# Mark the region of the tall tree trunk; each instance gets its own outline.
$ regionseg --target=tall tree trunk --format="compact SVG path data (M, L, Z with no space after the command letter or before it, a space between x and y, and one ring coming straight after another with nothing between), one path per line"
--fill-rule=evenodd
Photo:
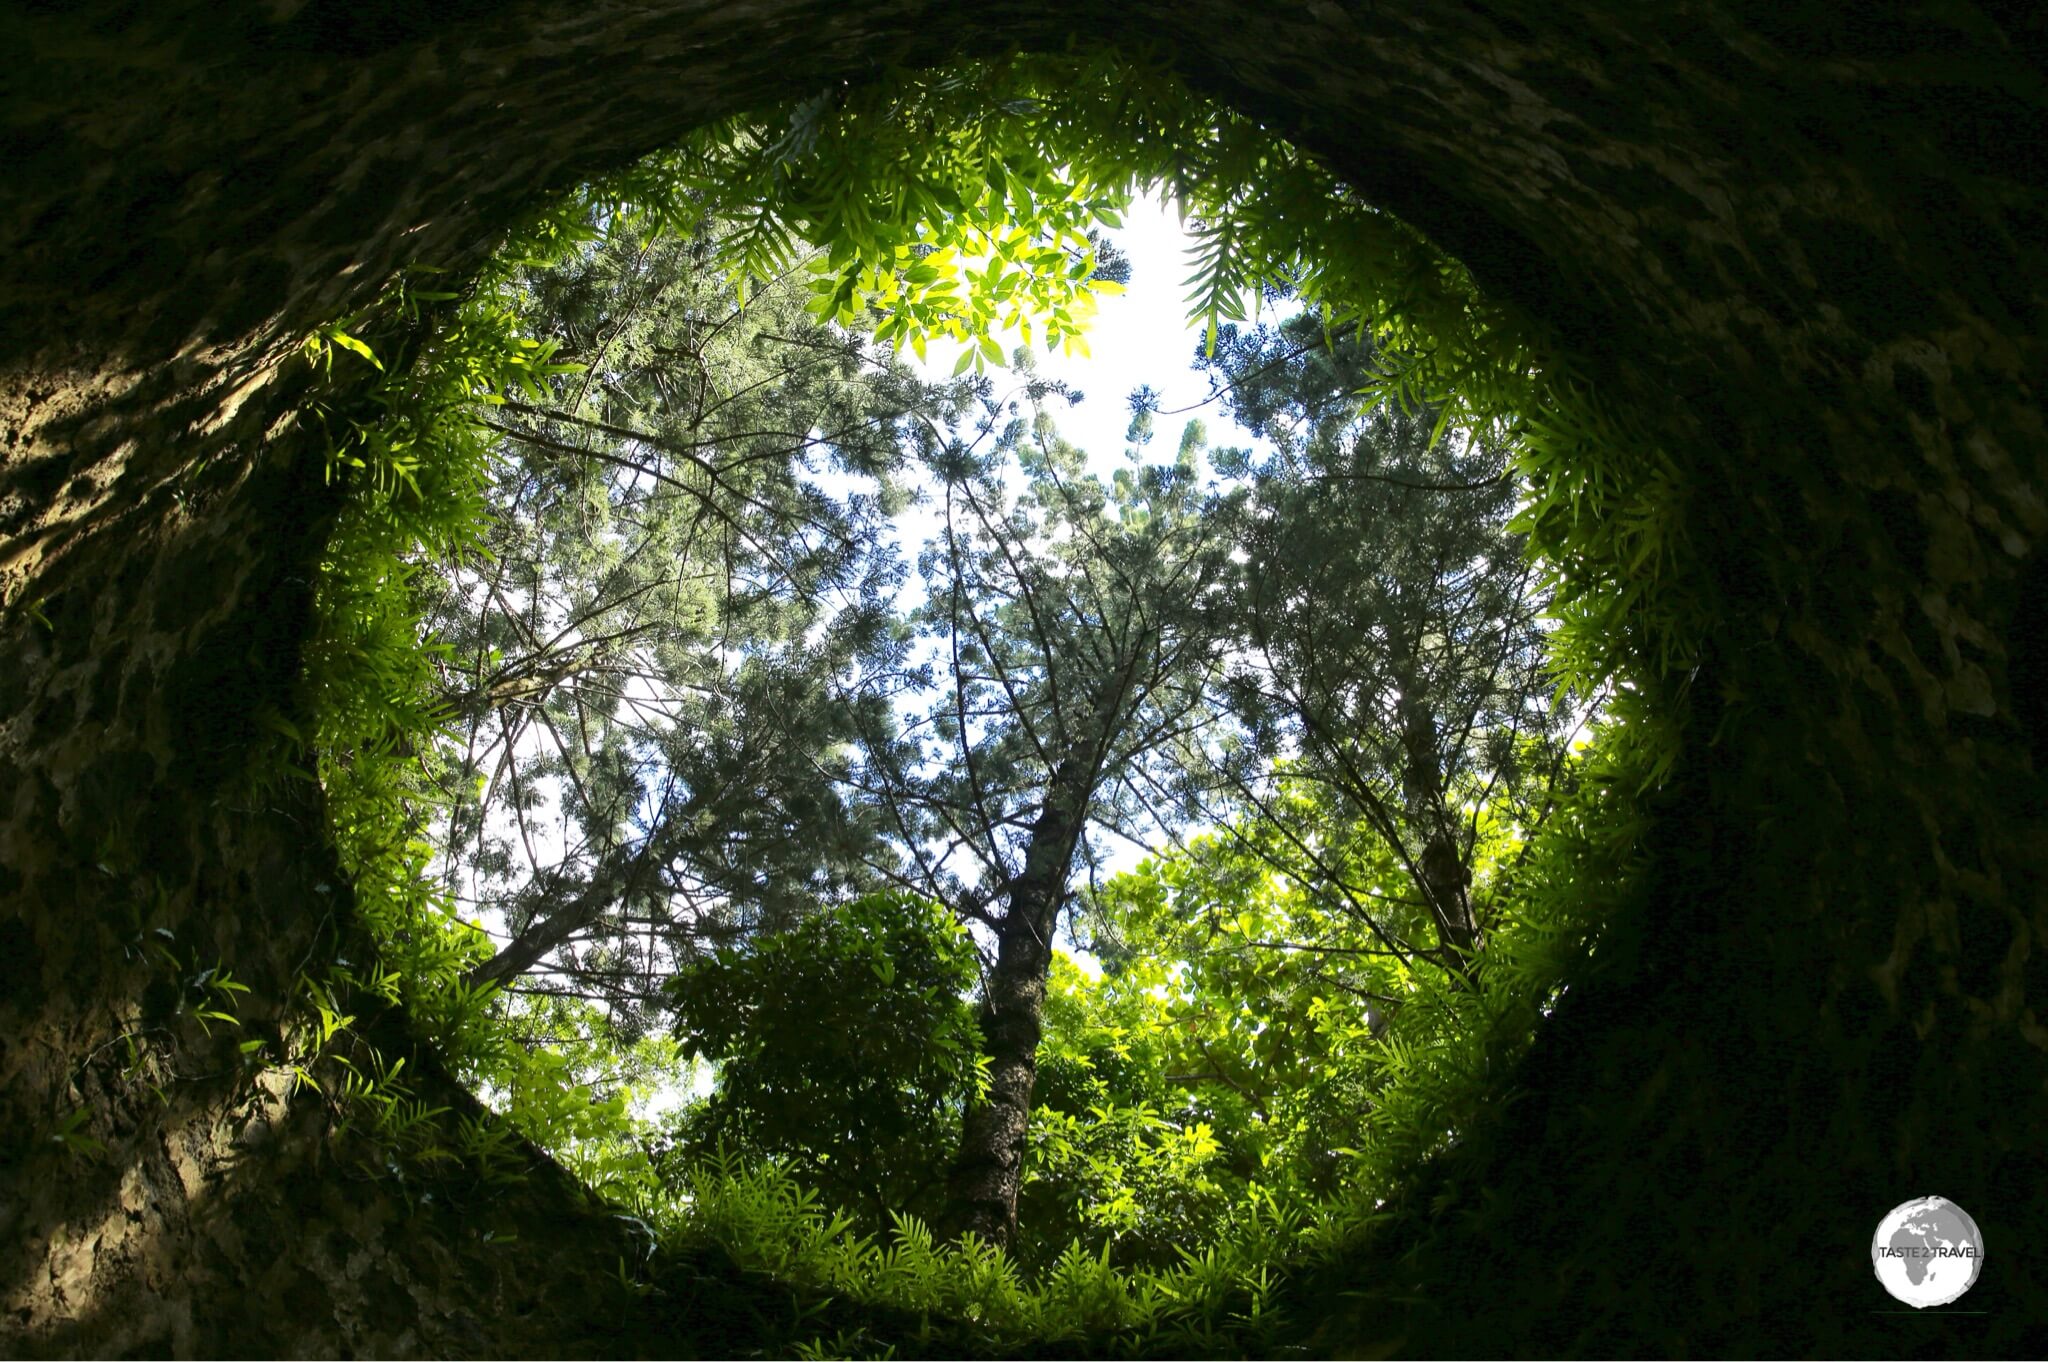
M1398 709L1404 758L1401 775L1406 812L1423 841L1417 863L1422 890L1435 922L1439 943L1453 966L1462 968L1480 941L1469 898L1470 873L1458 849L1455 827L1445 803L1434 711L1421 693L1416 661L1412 655L1397 666L1396 675L1400 693Z
M1032 828L1022 872L1011 884L1006 911L999 925L997 963L988 981L982 1016L984 1042L989 1060L989 1086L985 1097L968 1110L949 1184L949 1227L955 1234L973 1233L1004 1248L1014 1243L1022 1161L1035 1084L1036 1052L1042 1033L1042 1010L1060 907L1065 897L1070 864L1081 834L1098 766L1090 757L1070 757L1055 771L1043 809Z

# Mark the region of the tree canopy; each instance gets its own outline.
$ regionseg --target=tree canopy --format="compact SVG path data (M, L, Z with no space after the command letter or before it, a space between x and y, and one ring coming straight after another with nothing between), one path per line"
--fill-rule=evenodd
M707 944L794 919L816 898L865 885L878 829L834 785L856 718L833 678L876 662L894 646L888 604L902 570L881 531L899 502L907 433L953 413L964 393L919 382L859 334L836 331L811 317L797 271L761 283L742 300L708 262L724 229L715 223L664 236L617 218L563 264L518 274L509 298L577 372L479 415L498 446L487 531L474 557L430 583L429 623L443 642L442 703L453 724L439 784L450 803L442 854L451 885L479 910L503 914L510 937L476 972L480 981L511 981L545 960L576 987L633 1011Z
M467 1071L515 1120L634 1213L865 1293L905 1254L927 1287L953 1272L1005 1274L1026 1316L1049 1301L1022 1283L1096 1281L1114 1314L1223 1290L1264 1261L1371 1218L1371 1189L1454 1134L1487 1071L1526 1042L1584 922L1546 894L1577 850L1530 858L1542 826L1586 797L1538 624L1558 585L1530 565L1506 370L1527 362L1505 329L1483 357L1418 341L1417 316L1472 318L1478 303L1454 268L1407 275L1405 310L1305 256L1297 215L1312 201L1358 239L1343 260L1428 258L1406 230L1328 188L1315 164L1224 118L1201 174L1084 134L1106 111L1018 98L980 115L984 74L795 110L787 138L744 118L557 206L463 307L505 329L502 384L461 379L482 448L474 531L435 544L406 579L437 637L430 709L396 725L442 735L415 753L432 793L407 805L458 928L388 936L453 985L396 983L465 1037ZM1038 318L1057 345L1076 338L1088 297L1129 274L1105 228L1135 188L1165 181L1197 208L1199 365L1259 448L1213 448L1199 419L1155 462L1156 403L1141 389L1121 462L1064 439L1054 409L1069 393L987 339L992 322ZM886 160L898 121L983 119L938 162ZM891 350L971 338L950 381L920 379ZM796 177L814 141L858 127L822 188ZM382 773L361 746L329 745L330 771ZM1281 309L1272 324L1239 326L1249 292ZM339 326L308 347L317 359L361 344ZM1021 90L1042 77L1028 60L1004 69ZM977 198L947 192L948 177L983 177Z
M1209 447L1202 421L1188 421L1169 462L1149 462L1157 405L1135 393L1128 447L1109 465L1063 438L1054 413L1065 393L1019 351L1002 374L922 381L877 341L902 329L885 289L855 310L807 282L830 254L761 250L761 219L678 221L600 201L564 259L508 273L500 295L546 342L555 369L478 413L497 450L479 545L421 583L441 645L438 864L459 904L503 933L470 980L508 989L505 1015L647 1088L648 1063L710 1060L715 1078L654 1137L656 1180L681 1185L754 1159L781 1165L850 1225L883 1235L906 1216L978 1236L1046 1268L1072 1246L1154 1268L1256 1214L1313 1215L1373 1136L1378 1090L1443 1027L1475 1024L1448 995L1487 996L1479 978L1512 866L1560 793L1566 723L1541 671L1543 589L1513 528L1512 436L1498 424L1454 425L1442 405L1405 407L1388 381L1399 355L1310 305L1257 329L1222 324L1195 354L1222 404L1268 451ZM1079 250L1090 270L1128 271L1099 237ZM913 510L931 538L909 547L893 527ZM1108 869L1128 846L1151 853L1132 870Z

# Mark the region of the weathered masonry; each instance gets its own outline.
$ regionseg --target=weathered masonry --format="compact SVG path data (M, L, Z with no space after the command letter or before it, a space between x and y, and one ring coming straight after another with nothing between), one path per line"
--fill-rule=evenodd
M142 909L277 1004L310 951L331 948L348 915L311 790L248 805L236 797L265 706L289 705L313 559L334 502L296 410L307 376L294 347L313 327L367 302L403 262L470 266L530 195L624 163L716 115L904 63L1082 41L1162 43L1195 84L1310 148L1469 265L1483 286L1548 326L1577 371L1674 462L1700 668L1671 689L1690 736L1611 934L1484 1127L1469 1131L1342 1279L1302 1285L1312 1353L1877 1352L1897 1346L1899 1319L1874 1313L1867 1240L1885 1209L1917 1194L1952 1197L1984 1226L1985 1274L1935 1348L2016 1354L2048 1303L2048 500L2048 327L2048 11L2024 2L1631 4L1628 0L1136 0L1118 5L917 0L351 0L75 2L10 7L0 27L0 875L0 1351L20 1353L584 1354L730 1352L785 1304L708 1263L676 1268L659 1295L627 1301L611 1280L621 1237L566 1179L539 1165L506 1214L531 1232L487 1246L441 1205L352 1181L327 1157L325 1108L276 1084L249 1089L196 1049L163 1099L122 1084L116 1041L161 1003L131 946Z

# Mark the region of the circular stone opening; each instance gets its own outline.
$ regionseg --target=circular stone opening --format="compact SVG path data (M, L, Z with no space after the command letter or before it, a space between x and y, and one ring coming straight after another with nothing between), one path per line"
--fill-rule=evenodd
M1869 1352L1884 1346L1860 1243L1882 1210L1935 1188L1973 1211L1992 1243L2041 1242L2040 1209L2009 1190L2041 1181L2040 910L2024 889L2043 878L2040 393L2037 128L2038 42L1994 12L1771 15L1712 4L1678 17L1592 5L1561 26L1498 5L1262 8L1253 45L1234 5L1127 9L1084 42L1157 38L1191 82L1323 157L1341 181L1418 228L1525 318L1556 405L1531 404L1565 498L1547 556L1585 603L1570 622L1645 661L1642 711L1671 725L1642 778L1614 782L1567 866L1608 924L1495 1103L1399 1187L1333 1264L1302 1256L1257 1307L1312 1351ZM1059 48L1075 26L1061 9L584 5L571 26L541 7L287 6L235 25L171 0L138 29L125 7L85 1L22 18L25 84L0 105L14 151L0 305L2 667L0 939L0 1101L13 1321L41 1351L554 1352L754 1349L726 1320L788 1320L788 1294L647 1238L551 1176L409 1039L449 1017L388 1010L392 979L364 971L310 1007L301 981L350 895L310 833L322 810L269 744L312 715L294 685L333 499L314 408L347 428L380 378L332 334L333 382L289 358L309 333L364 310L409 261L465 278L534 190L623 165L736 108L874 77L873 52L928 66L959 52ZM336 1120L400 1139L437 1105L464 1113L397 1176L323 1182ZM350 1051L383 1107L330 1106L278 1062L338 1016L375 1042ZM2018 1352L2038 1284L2002 1266L1971 1291L1989 1351ZM818 1330L955 1354L985 1345L860 1308ZM1774 1242L1818 1252L1729 1254L1729 1207L1772 1206ZM394 374L411 376L409 330L343 327ZM1628 874L1598 873L1602 829L1629 832ZM371 916L403 879L356 879ZM278 1252L279 1206L306 1251ZM411 658L411 615L382 618ZM1085 1318L1069 1300L1038 1338ZM477 1174L526 1171L525 1193Z
M898 77L731 121L543 208L472 284L406 281L390 309L439 308L407 371L384 378L383 416L336 447L357 488L330 550L312 689L327 699L323 773L346 861L393 892L367 901L386 964L455 1067L518 1127L669 1242L698 1238L808 1282L849 1245L949 1243L908 1290L939 1310L949 1276L993 1247L1023 1273L992 1327L1028 1339L1082 1264L1119 1305L1088 1328L1188 1328L1214 1294L1373 1213L1425 1153L1449 1146L1491 1097L1489 1070L1525 1049L1600 922L1551 826L1618 817L1592 794L1657 759L1647 634L1587 627L1620 591L1603 554L1661 561L1660 485L1624 439L1575 442L1564 474L1552 429L1603 413L1547 375L1531 335L1426 241L1295 148L1145 65L1014 60ZM1139 190L1170 195L1187 225L1195 358L1238 443L1212 446L1200 420L1151 449L1163 405L1149 385L1132 392L1122 452L1078 448L1059 427L1083 393L1042 371L1033 346L1085 352L1089 314L1132 276L1183 262L1125 257L1114 236ZM382 364L362 334L331 327L308 350L319 364ZM1617 678L1624 690L1597 750L1585 749ZM426 652L393 625L421 610ZM881 1300L881 1277L835 1288Z

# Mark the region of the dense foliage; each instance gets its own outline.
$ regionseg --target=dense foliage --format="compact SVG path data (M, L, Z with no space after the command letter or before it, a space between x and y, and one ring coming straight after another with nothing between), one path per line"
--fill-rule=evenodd
M719 245L711 226L663 237L615 216L559 265L510 275L502 296L579 369L540 393L499 401L477 418L497 444L481 551L428 581L428 625L451 651L441 670L442 708L456 727L436 781L453 807L440 838L449 887L478 913L503 914L509 938L479 977L512 982L545 959L564 983L628 1012L644 1007L675 968L735 933L792 922L812 900L866 885L877 829L816 773L841 774L857 716L831 682L849 669L881 666L894 649L888 603L900 571L882 540L911 432L953 418L966 392L923 384L861 336L812 319L798 277L759 281L743 300L706 261ZM833 496L820 483L836 477L860 490Z
M1602 456L1625 443L1431 247L1245 120L1220 115L1154 68L1028 60L876 83L728 126L545 211L490 273L453 295L409 289L308 344L319 362L380 365L375 411L337 414L335 467L357 490L323 570L320 636L307 664L320 774L380 962L309 988L370 987L398 1000L506 1116L665 1237L713 1236L743 1262L825 1291L970 1323L992 1345L1129 1329L1137 1346L1204 1349L1260 1324L1266 1291L1291 1256L1341 1250L1385 1189L1456 1134L1536 1029L1558 980L1600 921L1586 886L1621 882L1639 797L1669 750L1654 725L1616 722L1575 757L1543 662L1588 706L1618 676L1614 718L1636 719L1625 667L1675 658L1645 594L1661 559L1654 462ZM989 325L1013 318L1066 345L1107 277L1097 237L1136 188L1165 183L1199 216L1194 308L1208 319L1218 386L1277 452L1265 460L1184 439L1174 462L1092 477L1031 386L1014 414L983 377L950 387L921 384L869 343L971 338L968 365L1000 362ZM1008 1104L983 1153L1010 1160L1008 1247L934 1240L976 1145L976 1120ZM905 609L887 525L913 463L930 471L942 529L920 559L923 603ZM1150 839L1159 855L1084 889L1069 878L1092 835L1110 829ZM714 1092L662 1126L635 1110L694 1055L717 1062ZM411 1151L489 1158L489 1128L443 1136L417 1111L402 1122ZM1294 297L1301 316L1275 331L1226 328L1256 294ZM1074 919L1103 967L1096 979L1053 948ZM531 833L550 800L559 832L544 856ZM510 944L494 950L474 924L500 912Z
M739 949L727 950L682 970L671 982L684 1052L718 1061L716 1092L680 1113L671 1158L683 1170L722 1154L776 1158L868 1233L885 1231L897 1213L932 1217L945 1170L931 1155L945 1146L978 1085L982 1065L972 1010L963 998L976 972L971 944L951 914L937 905L898 894L864 896Z

